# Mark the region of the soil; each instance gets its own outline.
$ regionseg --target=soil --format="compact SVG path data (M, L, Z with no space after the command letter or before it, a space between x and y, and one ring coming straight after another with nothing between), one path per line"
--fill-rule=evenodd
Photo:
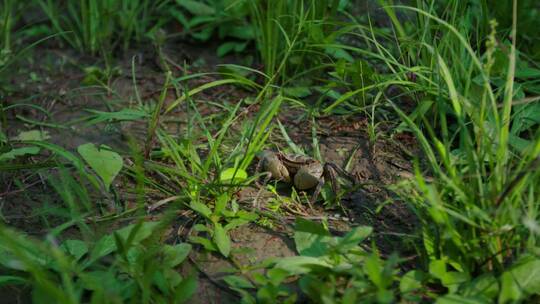
M118 151L129 154L129 147L126 140L128 133L142 143L146 136L146 124L142 122L117 124L100 123L93 125L74 123L67 127L61 127L90 115L88 110L108 111L134 105L137 99L131 72L132 54L138 54L135 82L142 100L155 99L161 93L165 78L151 49L128 54L114 66L120 71L109 83L110 90L95 86L81 86L87 76L81 67L100 65L91 58L80 57L60 49L38 46L22 72L12 80L13 91L4 106L30 102L45 108L49 116L34 108L22 107L9 111L7 135L12 138L22 131L38 129L48 132L51 142L73 152L81 144L89 142L107 145ZM377 130L378 138L370 139L366 131L367 118L358 115L321 117L315 120L321 155L324 160L345 168L348 159L352 159L349 170L357 179L359 188L343 197L339 205L330 208L322 206L300 206L302 216L314 219L328 218L334 233L342 234L352 227L360 225L374 226L374 239L384 255L397 251L403 255L403 240L415 230L415 216L403 203L399 202L388 188L400 177L410 176L411 160L402 148L407 147L409 153L417 151L414 142L406 136L392 138L392 131L381 125ZM58 168L44 168L39 170L18 170L0 174L0 213L6 223L31 235L42 236L52 227L65 221L65 215L61 214L61 201L45 177L58 175ZM286 228L267 229L251 223L232 231L233 250L238 263L242 265L255 265L271 257L284 257L295 255L294 245ZM190 268L199 270L199 287L193 303L235 303L239 299L230 291L225 291L220 280L234 266L224 259L201 251L194 251L190 258ZM312 123L300 119L303 111L284 104L278 117L294 142L307 151L311 151ZM207 63L189 71L180 71L175 68L175 73L213 71L217 62L215 55L206 48L183 45L166 51L172 61L194 63L194 57ZM251 93L233 86L220 86L197 95L197 99L234 104ZM182 132L188 118L180 107L163 118L170 133ZM133 201L133 183L122 179L117 184L118 195L126 202ZM253 208L253 199L258 193L258 188L244 188L238 195L246 208ZM221 110L207 103L200 103L200 115L211 115ZM286 145L278 133L270 137L271 144L285 149ZM192 86L217 79L214 75L193 80ZM169 90L166 105L175 99L174 91ZM296 214L292 212L283 219L291 224ZM111 197L104 196L99 199L107 207ZM264 207L267 194L258 195ZM238 58L223 58L223 62L234 62ZM33 123L22 121L21 117L39 122ZM251 108L248 117L254 115L255 109ZM60 127L50 127L51 122ZM37 156L29 161L38 161ZM159 209L153 212L159 215Z

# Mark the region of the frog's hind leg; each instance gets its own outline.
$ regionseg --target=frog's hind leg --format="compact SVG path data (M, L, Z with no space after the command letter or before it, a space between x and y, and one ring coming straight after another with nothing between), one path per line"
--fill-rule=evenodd
M337 180L337 174L346 178L351 182L353 186L357 184L357 181L355 177L351 174L337 165L333 163L326 163L325 166L325 171L331 171L335 180Z

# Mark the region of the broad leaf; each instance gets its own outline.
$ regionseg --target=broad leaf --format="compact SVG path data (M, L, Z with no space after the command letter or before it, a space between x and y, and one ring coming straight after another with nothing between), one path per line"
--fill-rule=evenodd
M499 284L495 276L491 273L486 273L471 281L463 283L460 287L460 294L466 296L471 296L484 297L489 299L493 299L497 297L499 293Z
M407 293L421 288L423 284L423 282L426 278L427 277L425 273L421 271L417 270L413 270L408 272L401 278L399 286L401 292L403 293Z
M251 282L245 278L240 276L232 275L228 275L223 278L223 279L230 287L235 288L243 289L250 288L255 288Z
M448 294L437 299L436 304L486 304L493 303L493 302L482 298L474 297L467 297L459 295L453 294Z
M197 283L196 279L194 275L192 275L182 280L182 281L175 289L175 303L184 303L188 300L190 299L197 289Z
M220 223L215 223L214 226L214 241L216 244L220 252L226 257L228 257L230 252L231 246L231 241L227 233Z
M540 259L533 256L526 256L521 258L509 269L501 275L501 292L499 298L499 303L505 303L511 301L517 301L528 295L536 294L540 294Z
M316 257L326 255L328 250L328 243L332 242L333 238L323 226L317 223L300 218L296 218L294 239L297 251L302 255Z
M168 245L164 245L163 252L165 256L164 259L165 263L170 267L174 267L178 265L183 262L188 255L191 249L191 245L186 243L181 243L183 244L178 244L174 246Z
M239 182L243 181L244 180L248 178L247 172L241 169L230 168L226 168L228 169L223 170L220 175L220 181L224 183Z
M206 205L194 200L193 199L190 203L190 208L207 218L211 218L210 217L212 214L212 210L207 206Z
M293 256L279 259L274 267L284 270L288 272L292 275L304 274L310 272L315 267L333 268L334 267L322 258L317 257L301 256Z
M30 155L35 155L39 153L40 149L39 147L32 146L30 147L26 147L16 148L9 151L0 155L0 162L11 160L12 160L19 156Z
M102 180L108 192L111 183L120 171L122 169L123 163L122 157L117 153L111 150L108 146L103 145L98 148L93 143L89 143L81 145L77 149L77 151Z
M117 246L114 239L113 235L109 234L104 236L99 240L96 243L92 249L91 254L90 263L117 250ZM136 235L133 237L132 244L136 244L149 237L153 232L159 223L157 222L145 222L140 225L137 231ZM118 230L115 233L124 241L128 238L136 224L133 224Z
M74 257L76 259L74 260L78 260L84 255L88 252L88 248L87 244L83 241L79 240L65 240L60 247L67 253Z
M47 131L33 130L28 131L20 132L16 137L12 138L13 140L24 141L43 141L49 139L50 137Z
M214 8L206 4L202 1L188 0L177 0L176 2L190 12L191 14L196 15L211 15L216 13Z
M342 251L345 252L357 246L361 242L369 236L373 231L372 227L366 226L360 226L354 228L344 236L339 239L337 247Z

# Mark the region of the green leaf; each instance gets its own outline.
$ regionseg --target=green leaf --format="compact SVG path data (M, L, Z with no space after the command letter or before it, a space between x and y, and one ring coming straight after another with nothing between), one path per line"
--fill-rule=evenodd
M455 292L459 288L460 284L467 282L471 279L468 273L464 272L452 271L450 271L445 274L441 280L442 284L449 289L450 292Z
M108 191L111 184L114 179L120 171L122 169L123 163L122 157L117 153L111 150L108 146L102 145L98 148L93 143L89 143L81 145L77 149L77 151L102 180L107 191Z
M373 230L372 227L366 226L360 226L354 228L344 236L339 239L337 247L343 251L347 251L354 248L371 234Z
M175 287L182 282L183 279L181 275L177 270L173 269L164 269L163 272L163 274L165 278L168 282L169 286L171 286Z
M133 233L133 229L137 228L136 234L132 240L132 244L136 244L151 236L154 230L159 224L160 222L150 221L148 222L142 222L135 224L130 225L116 231L115 233L122 237L125 241Z
M293 256L279 259L274 267L284 270L288 272L292 275L297 275L307 273L312 271L314 267L332 268L333 266L324 259L319 257L301 256Z
M419 289L423 286L423 282L426 278L427 277L425 273L421 271L417 270L413 270L408 272L401 278L399 288L402 293L406 293Z
M165 245L163 249L164 256L164 260L167 266L171 267L171 268L176 266L183 262L188 255L191 250L192 246L186 243L181 243L183 244L178 244L173 246L169 245Z
M230 183L231 181L236 182L240 182L246 179L247 179L248 175L246 171L241 169L230 168L226 168L228 169L223 170L220 175L220 181L226 183ZM233 181L233 177L234 175L234 179Z
M227 29L226 34L227 37L232 37L243 40L250 40L255 39L255 29L253 26L246 24L239 26L231 26ZM244 48L246 44L244 41L244 46Z
M492 273L486 273L469 282L464 282L460 288L460 294L464 296L471 296L484 297L488 299L493 299L499 295L499 284L496 278Z
M243 51L247 45L247 43L245 42L239 42L229 41L222 44L218 47L217 52L218 57L222 57L233 51L238 53Z
M32 146L30 147L26 147L16 148L9 151L0 155L0 162L11 160L12 160L19 156L30 155L35 155L39 153L40 149L39 147Z
M222 44L218 47L217 52L218 57L222 57L234 50L236 42L232 42L230 41Z
M123 109L119 111L115 112L108 112L88 109L87 111L93 114L90 120L85 125L90 125L99 123L107 121L107 122L112 121L130 121L142 119L148 117L148 113L141 110L135 109L127 109Z
M12 138L13 140L24 141L44 141L50 138L50 137L47 131L33 130L30 131L20 132L16 137Z
M230 252L231 246L231 242L229 237L226 231L225 231L220 223L214 223L214 241L216 244L220 252L226 257L228 257Z
M294 87L287 87L283 88L283 92L288 96L299 98L303 98L308 96L312 94L311 88L308 86L296 86Z
M250 281L243 277L234 275L228 275L223 278L224 281L232 288L244 289L249 288L255 288L255 287Z
M212 211L209 207L204 204L194 200L193 199L190 203L190 208L207 218L210 218L211 214L212 216Z
M109 234L104 236L99 240L96 243L92 249L91 254L90 263L117 250L117 246L114 239L113 235ZM159 223L157 222L145 222L140 225L137 232L132 241L132 244L136 244L142 241L152 235L153 231ZM133 224L118 230L115 233L124 240L128 238L136 224Z
M383 278L383 266L381 261L377 254L371 254L365 259L363 267L364 271L372 282L376 286L381 289L387 288L386 287L393 282L386 282Z
M75 260L78 260L84 255L88 252L88 248L87 244L83 241L79 240L66 240L61 244L60 248L75 258Z
M85 290L100 291L113 291L120 290L122 285L117 279L112 271L89 271L80 273L80 278L83 286Z
M315 222L306 220L298 217L295 222L295 229L294 238L297 251L302 255L316 257L326 255L328 250L328 243L332 242L334 238L330 236L330 233L322 225Z
M273 268L267 271L267 275L269 279L271 284L275 286L279 286L289 275L289 272L285 270L278 268Z
M197 289L197 283L196 278L194 275L190 275L190 276L184 279L175 289L175 303L184 303L191 298Z
M101 238L101 239L97 241L92 249L90 263L94 261L115 251L116 250L116 246L113 235L106 235Z
M540 259L533 256L524 256L517 261L506 271L502 274L500 279L501 283L501 292L499 296L499 303L505 303L509 301L516 301L533 294L540 294Z
M430 262L429 267L429 273L434 277L440 280L443 285L448 288L451 293L456 291L460 284L466 282L470 280L469 274L465 272L451 271L447 271L447 265L445 261L441 260L435 260Z
M22 285L27 283L27 280L23 279L25 278L14 276L10 276L0 275L0 287L8 285L18 285L18 284Z
M176 0L177 4L178 4L183 7L191 13L191 14L196 15L212 15L216 13L215 9L212 7L206 4L202 1L190 0Z
M218 251L218 250L214 244L214 243L207 239L202 237L196 236L192 236L189 238L190 242L201 245L207 250L210 251Z
M442 260L434 260L430 262L429 267L429 273L434 277L442 280L447 271L446 267L446 263Z
M455 294L448 294L437 299L436 304L486 304L493 303L493 302L485 299L473 297L467 297Z
M157 286L162 293L167 294L168 290L168 284L164 274L161 270L158 270L154 272L152 279L153 283Z
M336 47L332 47L328 46L330 47L325 47L325 53L335 58L336 59L344 59L349 62L353 62L354 60L354 58L345 50L341 48Z
M218 215L222 214L222 211L225 210L226 207L229 200L229 195L226 193L224 193L217 197L215 204L214 212L213 213Z

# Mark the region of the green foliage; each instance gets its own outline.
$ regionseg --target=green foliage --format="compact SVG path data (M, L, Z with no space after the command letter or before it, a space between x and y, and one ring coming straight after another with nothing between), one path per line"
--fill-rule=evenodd
M279 83L286 83L289 77L294 77L304 71L325 63L325 57L331 57L338 58L344 55L345 51L324 46L321 50L320 45L331 45L342 34L341 30L335 30L337 26L337 12L340 7L344 7L346 2L333 0L317 1L299 1L279 0L273 1L257 0L249 2L250 8L250 17L255 27L257 47L264 65L264 73Z
M15 15L16 10L17 12L17 1L13 0L3 0L0 4L0 11L2 12L0 18L0 68L7 63L7 61L12 54L12 31L13 25L16 20Z
M239 276L229 276L225 280L231 287L242 295L244 303L292 303L299 297L295 292L287 287L285 282L289 281L293 278L299 278L296 282L301 291L315 303L356 303L360 301L367 303L391 303L395 300L394 296L396 292L394 282L397 281L396 271L397 259L393 257L384 262L377 253L370 253L358 246L372 233L372 228L363 226L354 228L342 237L331 236L327 229L323 225L299 218L296 221L294 239L299 256L285 257L271 261L265 274L252 273L253 281L256 286ZM247 290L257 288L256 297L250 295Z
M166 6L169 0L152 1L148 0L123 1L99 0L69 1L63 3L50 0L35 0L49 19L52 32L56 33L74 49L92 54L100 53L105 54L109 53L118 47L123 47L125 51L132 41L140 42L148 32L158 29L163 22L158 17L157 13Z
M78 152L82 157L97 174L103 182L106 190L108 190L113 180L122 168L123 164L122 157L117 153L113 151L108 147L103 145L97 148L94 144L88 143L82 145L77 148Z
M80 303L88 301L95 303L112 303L162 301L181 303L189 299L196 289L196 283L193 276L183 277L174 269L183 262L192 248L187 244L168 245L162 246L156 236L162 228L155 222L141 222L123 228L106 235L94 242L86 242L76 239L67 239L58 244L52 241L36 241L8 228L0 227L0 268L2 272L0 279L0 286L15 284L32 287L32 299L34 303L50 303L50 301L61 303Z
M148 168L152 171L159 172L165 183L175 185L167 190L179 201L203 218L204 224L195 225L190 241L202 245L206 250L219 252L227 258L231 252L231 242L227 232L237 227L256 220L258 215L239 208L239 204L233 197L233 191L238 187L251 181L247 177L246 169L262 146L269 134L267 131L281 104L281 96L265 103L253 121L244 124L240 137L230 129L235 121L241 103L234 105L221 105L222 114L217 117L220 121L213 121L212 126L219 125L220 129L211 128L208 119L216 119L216 117L207 118L202 116L192 96L205 89L224 83L218 80L214 83L208 83L200 87L190 90L185 89L186 94L171 104L167 111L185 102L191 116L185 133L172 136L157 127L157 137L161 145L160 149L154 153L155 159L161 161ZM197 138L205 138L204 149L209 152L202 157L198 151ZM184 78L171 80L174 86L180 87ZM223 79L229 82L238 83L250 83L240 79ZM148 179L147 183L154 185L162 182ZM173 163L175 169L171 170L167 162Z
M456 1L449 4L458 15L463 12L464 19L450 19L458 16L453 13L449 17L440 16L415 8L398 7L415 13L423 31L410 34L422 44L408 44L415 51L411 53L411 64L418 64L417 71L418 85L413 87L424 91L423 104L410 116L394 106L406 125L416 136L424 152L430 179L417 165L415 181L403 182L400 194L411 203L422 224L423 248L420 252L428 265L430 277L448 289L448 294L438 300L443 303L452 301L481 299L491 301L498 296L500 301L525 299L527 292L512 293L512 283L504 274L523 258L537 249L536 232L526 223L538 221L538 208L540 175L536 172L539 165L540 135L534 118L521 128L516 117L523 115L531 117L533 110L524 115L516 101L524 97L523 91L527 84L519 73L527 70L526 65L521 66L515 40L505 44L506 54L502 56L502 46L497 46L494 22L483 53L471 39L475 24L480 24L479 16L463 11L464 7ZM386 61L404 72L408 68ZM488 289L481 291L474 289L476 285L483 285ZM437 39L430 35L447 32ZM424 54L413 60L412 53ZM432 108L418 110L425 105ZM515 22L512 31L516 31Z
M240 52L244 51L249 43L255 39L255 28L247 20L248 9L246 1L230 0L207 0L203 1L185 0L175 0L178 6L171 9L170 12L175 19L182 25L182 35L188 35L199 41L208 41L212 38L217 36L220 41L223 41L217 49L217 55L220 57L232 52Z

